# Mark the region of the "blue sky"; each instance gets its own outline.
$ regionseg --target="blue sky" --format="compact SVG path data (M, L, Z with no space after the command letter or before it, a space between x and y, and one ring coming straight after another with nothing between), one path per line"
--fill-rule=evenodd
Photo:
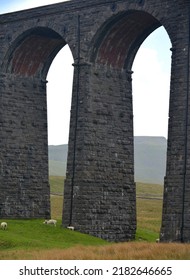
M64 0L55 0L56 1L50 0L1 0L0 3L0 13L10 12L19 10L31 8L39 6L51 4L60 2L64 2ZM66 1L68 0L65 0Z
M165 29L162 27L152 33L145 41L142 45L137 54L133 66L133 99L134 121L134 135L162 136L167 137L168 113L171 55L170 49L171 44ZM53 62L48 74L48 90L47 94L48 108L48 138L49 144L63 144L68 142L69 125L71 98L73 70L72 63L73 63L72 56L69 50L68 45L58 53ZM0 14L49 4L57 3L65 1L59 0L52 1L50 0L1 0L0 5Z

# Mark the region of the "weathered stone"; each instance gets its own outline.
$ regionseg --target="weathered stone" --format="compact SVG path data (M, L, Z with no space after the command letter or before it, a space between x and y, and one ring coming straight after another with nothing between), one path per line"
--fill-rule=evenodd
M190 241L190 180L189 81L189 50L189 1L181 0L124 0L113 1L107 0L75 0L0 16L0 129L1 133L0 148L0 217L21 218L50 217L48 170L46 87L46 76L52 61L61 48L68 44L74 57L74 78L70 125L68 160L64 195L63 226L73 225L77 230L110 240L121 241L134 239L136 229L136 199L134 177L133 133L132 88L132 65L136 54L141 44L152 31L161 26L165 28L171 40L172 46L172 62L167 162L165 183L162 226L161 231L161 241Z

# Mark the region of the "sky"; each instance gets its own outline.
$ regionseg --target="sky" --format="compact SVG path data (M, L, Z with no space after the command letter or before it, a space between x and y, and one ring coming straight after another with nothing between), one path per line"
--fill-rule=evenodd
M133 104L134 126L134 136L163 136L167 138L168 120L169 96L170 73L171 65L171 43L165 29L162 27L152 33L144 42L141 46L137 54L132 68L133 72ZM53 61L48 73L47 80L48 80L47 89L48 121L48 145L58 145L68 143L70 113L72 89L73 69L73 58L68 46L65 46L57 55ZM66 1L58 0L0 0L0 14L56 3Z

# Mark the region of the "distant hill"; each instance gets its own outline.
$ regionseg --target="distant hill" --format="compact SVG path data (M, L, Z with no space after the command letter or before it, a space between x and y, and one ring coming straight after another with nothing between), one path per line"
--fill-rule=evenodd
M166 163L166 158L167 140L163 137L136 136L134 139L134 146L135 150L134 154L135 168L135 181L138 182L152 183L159 184L163 184L163 180L165 175ZM68 144L62 145L55 145L57 146L51 145L49 147L49 174L53 176L65 176L66 172L66 168L67 154Z
M134 151L135 173L135 181L138 182L142 182L159 184L163 184L164 176L165 176L166 164L166 158L167 142L166 138L162 137L145 137L137 136L135 137L134 138Z
M66 144L62 145L49 145L48 149L49 151L49 174L52 176L65 176L66 172L67 153L68 149L68 145Z

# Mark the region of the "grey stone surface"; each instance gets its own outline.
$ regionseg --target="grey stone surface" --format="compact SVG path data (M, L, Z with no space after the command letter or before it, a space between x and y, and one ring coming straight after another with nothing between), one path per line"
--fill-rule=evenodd
M0 217L21 218L50 217L48 170L46 87L46 78L48 70L54 57L61 48L68 43L74 58L74 78L71 114L67 173L65 185L63 216L63 226L73 225L78 230L113 241L126 241L134 238L136 229L136 210L134 174L132 93L132 64L137 51L141 44L150 33L160 26L164 26L172 42L172 61L167 161L161 234L161 241L169 241L190 242L190 192L189 175L190 171L189 104L189 9L189 1L181 0L129 0L123 1L93 0L76 0L0 16L0 129L1 133L0 144Z

